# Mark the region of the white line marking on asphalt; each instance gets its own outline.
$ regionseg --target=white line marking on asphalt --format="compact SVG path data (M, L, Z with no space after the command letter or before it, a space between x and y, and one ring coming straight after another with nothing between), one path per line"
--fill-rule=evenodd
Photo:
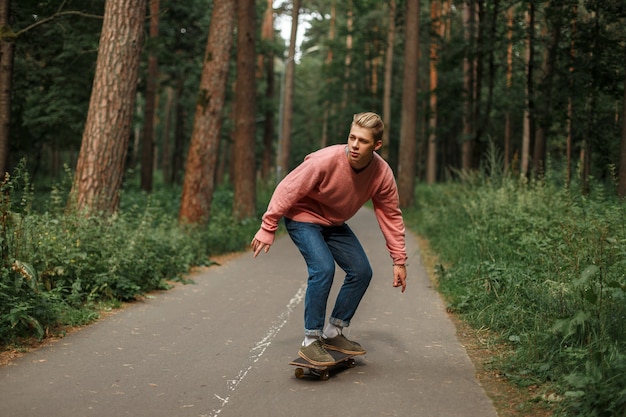
M254 365L262 356L271 344L273 340L288 321L291 314L297 306L304 298L306 290L306 281L296 293L287 305L285 310L278 316L277 320L273 323L265 336L259 341L255 345L250 351L251 355L249 365L240 370L238 374L235 378L227 380L227 391L231 393L224 397L214 394L215 397L221 401L221 408L212 411L211 417L215 417L219 415L226 405L229 403L230 397L252 369Z

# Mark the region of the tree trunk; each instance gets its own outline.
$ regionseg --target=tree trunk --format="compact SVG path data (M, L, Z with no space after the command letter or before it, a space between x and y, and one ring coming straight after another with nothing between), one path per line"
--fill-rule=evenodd
M413 204L415 183L417 138L416 139L417 117L418 71L419 35L419 0L407 0L405 31L405 46L404 57L402 106L401 117L400 148L398 170L398 184L401 207L409 207Z
M381 153L382 157L388 161L390 157L391 112L393 69L393 60L395 37L396 27L395 23L396 11L396 0L391 0L387 3L389 8L388 15L388 26L385 58L384 79L383 106L383 112L382 117L386 126L383 135L383 147Z
M164 118L162 136L162 160L161 158L163 180L165 184L171 185L172 181L172 143L170 134L171 130L172 112L174 100L174 89L170 86L165 87L166 99L164 114Z
M255 32L256 12L254 0L238 0L237 79L236 84L235 105L236 113L234 143L234 197L233 212L235 219L240 220L254 216L256 211L255 150L256 85L255 72Z
M488 77L487 96L484 108L482 112L479 132L477 134L477 140L481 143L487 142L483 139L485 132L490 132L491 117L494 100L496 73L497 73L495 60L496 46L498 42L499 33L498 28L498 18L500 15L500 0L493 0L490 10L491 14L489 22L489 30L488 45L482 47L487 49L488 57ZM501 169L501 167L491 167L494 169Z
M292 21L289 50L287 60L285 64L281 88L283 88L282 107L279 111L281 120L280 127L278 168L277 179L281 179L289 172L289 164L291 144L291 135L293 111L293 102L295 79L295 54L297 38L298 19L300 7L300 0L293 0Z
M566 187L569 189L571 183L572 171L572 156L573 134L573 103L571 94L574 81L573 79L574 67L573 63L576 55L574 41L577 30L577 18L576 18L578 11L577 5L573 5L572 10L570 53L569 57L570 63L568 79L569 91L567 98L566 141Z
M150 50L148 58L148 68L146 80L144 126L142 138L141 165L141 189L148 192L152 191L153 183L153 175L154 135L155 116L158 70L158 61L154 50ZM158 35L159 15L160 9L159 4L159 0L149 0L150 18L149 44L154 49Z
M326 67L328 68L332 65L333 59L333 49L332 45L335 39L336 15L336 1L332 0L330 5L331 9L330 13L327 54L325 62ZM328 140L329 120L331 116L333 103L329 100L325 98L322 126L322 136L320 142L320 147L322 148L327 146Z
M9 14L10 16L10 0L0 0L0 178L0 182L8 169L7 165L8 161L10 128L11 106L11 95L15 42L14 35L10 27Z
M618 182L618 196L622 198L626 198L626 78L625 81L624 95L622 105L622 117L621 124L622 122L621 136L620 159L619 165Z
M428 184L435 184L437 175L437 92L438 80L437 65L439 57L439 44L443 37L442 28L445 28L441 20L441 0L431 0L431 23L432 27L431 31L429 72L430 88L430 101L429 126L427 154L426 180Z
M545 172L545 167L547 147L547 133L551 124L553 84L555 73L556 62L561 34L561 22L560 17L564 11L558 6L551 7L559 7L559 10L551 10L552 18L546 18L546 27L551 26L551 31L550 44L548 48L544 53L543 76L540 89L542 98L542 104L541 109L538 113L537 127L536 131L533 158L533 162L534 172L537 177L542 177Z
M521 165L521 174L526 176L529 172L530 162L531 136L532 126L533 92L533 65L534 33L534 26L535 20L534 5L531 1L529 9L526 13L527 29L525 60L526 70L525 95L525 100L523 126Z
M185 79L182 77L178 79L175 97L175 116L174 139L174 145L172 161L171 182L174 184L181 184L181 178L184 168L184 159L185 137L187 114L186 107L181 98L183 93Z
M586 88L586 123L583 136L583 149L581 161L582 169L581 181L583 194L588 195L591 191L591 170L592 150L597 137L595 133L598 122L598 115L597 110L599 106L600 96L600 91L592 82L588 82ZM587 53L589 62L593 62L597 60L596 52L599 48L600 33L603 25L599 9L590 12L591 25L593 28L592 39L590 49ZM587 71L594 72L593 68L589 68Z
M271 48L266 53L262 53L259 58L260 64L260 73L266 78L265 103L263 141L263 154L261 171L261 175L264 180L268 179L272 171L274 156L273 141L274 143L274 111L271 105L275 97L274 91L275 89L274 64L275 54ZM274 38L274 25L273 0L267 0L266 8L261 35L266 44L270 43Z
M119 208L119 193L122 183L130 133L137 86L140 57L143 44L143 31L146 8L146 0L110 0L105 3L105 14L101 33L93 87L75 175L68 205L68 209L79 211L86 215L111 214Z
M348 104L348 100L351 95L351 90L352 80L350 75L352 63L353 43L354 10L353 0L348 0L348 8L346 16L346 39L344 65L344 76L343 83L344 83L340 110L343 112L346 108Z
M510 5L507 15L507 49L506 72L506 86L507 96L510 96L511 86L512 88L513 62L513 29L514 7ZM505 114L504 150L504 171L508 172L510 166L511 156L511 118L510 103L507 107Z
M472 88L473 93L473 97L472 101L473 105L472 111L473 141L471 157L471 165L472 169L476 169L480 163L480 158L483 152L482 132L484 131L483 118L483 88L484 68L485 40L485 34L486 26L485 19L484 0L473 0L473 7L472 11L473 15L473 31L475 39L475 56L472 63L474 78L474 84Z
M210 212L215 184L215 174L219 152L221 128L223 121L224 104L235 22L236 0L225 0L215 3L212 13L197 101L195 110L193 130L187 158L179 216L180 221L186 223L204 224L210 220Z
M463 65L463 83L464 87L463 114L462 156L462 170L473 170L474 135L475 123L474 117L475 95L475 60L471 52L474 48L475 36L474 0L465 0L463 3L463 15L464 37L466 44L466 54Z

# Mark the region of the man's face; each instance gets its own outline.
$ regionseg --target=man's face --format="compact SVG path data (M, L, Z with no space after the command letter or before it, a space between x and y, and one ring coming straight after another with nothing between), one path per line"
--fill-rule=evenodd
M375 141L371 130L356 125L352 125L348 138L348 159L350 164L353 169L362 169L366 167L373 157L373 153L382 146L382 141Z

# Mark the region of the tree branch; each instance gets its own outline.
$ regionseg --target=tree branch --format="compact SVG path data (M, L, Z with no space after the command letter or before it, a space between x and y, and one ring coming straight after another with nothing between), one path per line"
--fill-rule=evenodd
M58 10L56 13L48 17L38 20L34 23L14 33L14 37L16 38L28 31L33 29L38 26L51 21L62 16L71 15L76 15L89 18L103 19L103 16L95 15L78 11L66 11L62 12ZM59 10L63 7L63 3L59 9Z

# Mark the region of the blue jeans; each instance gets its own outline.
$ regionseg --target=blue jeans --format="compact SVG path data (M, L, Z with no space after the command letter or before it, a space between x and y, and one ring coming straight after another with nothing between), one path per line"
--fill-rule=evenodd
M305 311L304 315L305 335L310 336L322 336L325 322L327 303L335 272L335 262L346 274L344 281L336 300L329 322L340 327L348 327L368 287L372 277L372 269L368 259L359 241L347 224L327 227L311 223L299 222L285 218L285 225L291 238L304 257L308 270L308 284L305 297Z

